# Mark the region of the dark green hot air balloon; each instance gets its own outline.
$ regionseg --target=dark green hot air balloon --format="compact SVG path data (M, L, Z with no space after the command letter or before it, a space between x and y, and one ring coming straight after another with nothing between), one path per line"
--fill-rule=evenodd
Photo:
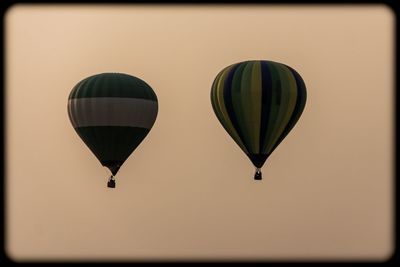
M138 146L150 131L156 119L158 111L158 105L157 96L149 85L139 78L129 75L121 73L103 73L88 77L79 82L72 90L69 96L68 103L68 114L71 122L76 132L97 158L103 166L107 167L111 171L112 175L108 181L108 187L115 187L115 176L122 165L130 155Z
M305 83L301 77L293 68L281 63L263 60L251 60L230 65L218 73L212 85L211 94L212 106L217 117L225 129L249 158L256 168L255 179L262 180L261 168L271 154L292 129L299 119L304 109L307 95Z

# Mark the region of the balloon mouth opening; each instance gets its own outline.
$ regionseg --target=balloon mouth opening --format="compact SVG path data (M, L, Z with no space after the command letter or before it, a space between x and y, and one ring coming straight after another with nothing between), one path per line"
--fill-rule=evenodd
M111 172L114 177L118 172L123 162L121 161L101 161L102 165L108 168Z
M247 155L255 167L260 169L262 167L269 156L268 154L251 154L251 153Z

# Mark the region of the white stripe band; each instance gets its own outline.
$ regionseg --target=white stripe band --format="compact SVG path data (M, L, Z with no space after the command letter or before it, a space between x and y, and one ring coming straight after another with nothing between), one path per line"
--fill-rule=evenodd
M79 98L69 99L68 104L68 113L71 121L74 128L90 126L123 126L138 127L150 129L154 123L157 116L158 108L158 103L152 100L136 98L99 97L95 98Z

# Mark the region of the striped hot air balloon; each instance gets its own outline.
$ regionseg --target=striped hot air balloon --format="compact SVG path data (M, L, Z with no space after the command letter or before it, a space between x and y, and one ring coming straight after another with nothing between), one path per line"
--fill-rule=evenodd
M112 175L108 181L108 187L115 187L115 176L122 165L147 135L152 127L156 119L158 111L158 105L157 96L149 85L142 80L133 76L121 73L101 73L84 79L77 84L72 90L69 96L68 103L68 114L71 122L76 132L97 158L103 166L107 167L111 171Z
M255 180L262 180L261 169L267 159L292 129L299 119L304 109L307 97L305 84L301 77L293 68L281 63L262 60L251 60L230 65L218 73L212 85L211 94L211 101L214 112L224 128L249 158L256 168Z

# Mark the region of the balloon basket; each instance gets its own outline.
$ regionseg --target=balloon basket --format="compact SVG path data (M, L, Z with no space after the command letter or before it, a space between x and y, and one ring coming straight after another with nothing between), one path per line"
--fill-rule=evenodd
M116 185L114 176L112 175L111 175L107 183L107 187L110 188L115 188Z
M254 176L254 180L262 180L262 175L261 170L260 168L256 168L256 171Z

